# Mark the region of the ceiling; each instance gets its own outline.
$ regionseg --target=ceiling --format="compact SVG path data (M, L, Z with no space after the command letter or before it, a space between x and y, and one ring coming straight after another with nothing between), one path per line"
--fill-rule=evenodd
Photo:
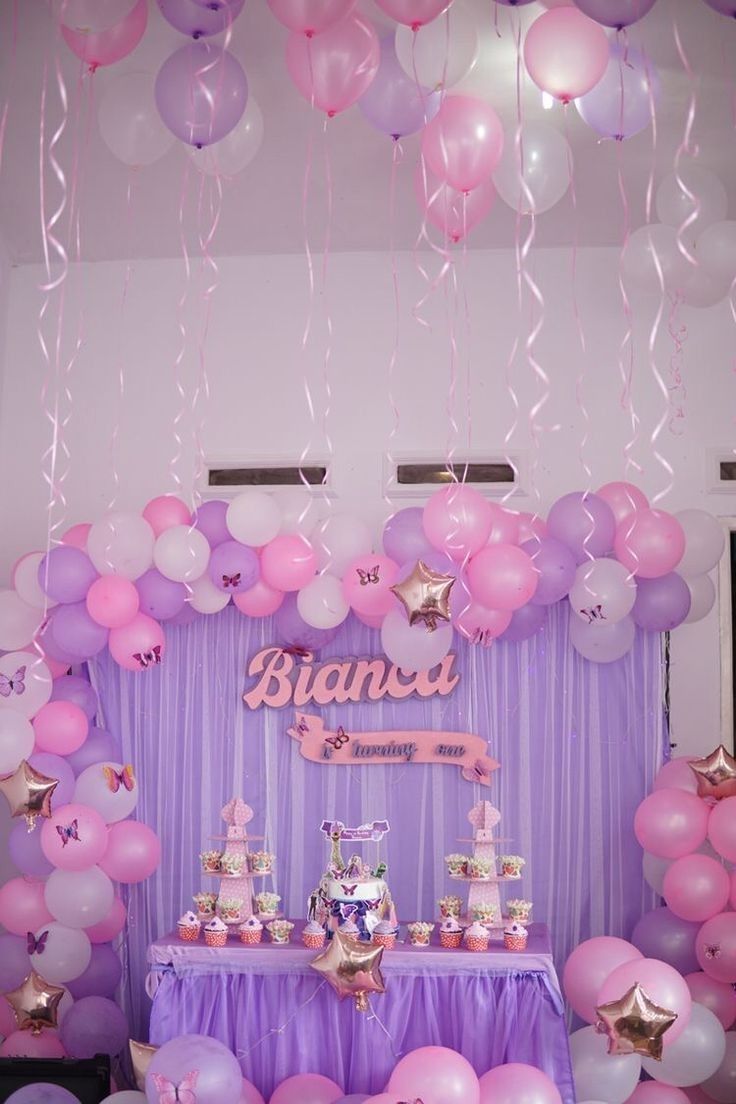
M72 256L88 260L180 257L182 223L192 249L213 223L209 199L216 196L216 185L208 183L201 202L200 177L179 145L153 166L132 171L114 158L97 132L96 105L107 84L123 71L154 71L185 40L162 19L154 0L149 0L149 28L138 50L117 66L80 76L79 65L60 37L46 4L40 0L0 0L0 116L4 102L8 108L0 187L0 232L15 263L38 261L43 257L39 197L39 147L44 69L49 75L45 122L47 140L63 117L55 74L57 64L69 96L67 125L56 149L67 183L66 207L60 222ZM257 158L242 174L223 183L222 207L210 251L219 255L302 252L305 246L302 199L309 134L315 139L306 223L313 247L321 248L327 223L326 167L328 158L333 185L331 249L343 251L385 250L392 234L389 217L392 141L371 128L355 107L323 126L291 83L283 60L287 31L275 20L264 0L250 0L234 25L231 48L246 68L250 87L265 116L265 137ZM549 247L569 244L576 236L583 246L621 243L623 208L616 175L621 165L633 227L644 222L647 184L654 167L656 182L671 169L686 126L691 94L697 97L692 139L701 163L717 173L729 191L730 217L736 217L736 26L698 0L659 0L651 12L628 32L632 44L645 47L661 74L662 95L658 110L656 150L650 129L624 143L600 142L571 106L566 125L561 105L544 112L539 90L528 81L522 98L525 117L543 116L567 131L574 151L576 206L569 195L537 220L536 244ZM492 0L464 0L477 8L482 27L480 60L461 88L490 99L511 134L516 122L516 54L513 22L520 17L524 27L544 9L536 2L520 9L497 7ZM403 141L397 172L393 236L398 249L414 248L422 220L414 195L413 174L420 142L416 136ZM487 220L468 239L472 248L507 248L515 241L515 215L499 199ZM47 163L46 184L47 211L53 211L63 194ZM78 198L79 239L68 233L72 190ZM385 31L392 22L367 0L362 9ZM674 32L677 25L692 80L678 54ZM183 223L179 220L182 195L186 198Z

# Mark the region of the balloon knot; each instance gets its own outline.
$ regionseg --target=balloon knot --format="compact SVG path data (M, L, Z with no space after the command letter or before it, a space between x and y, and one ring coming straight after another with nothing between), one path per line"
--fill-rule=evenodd
M309 29L305 31L305 36L309 39L313 38L315 33L314 30Z
M411 24L411 30L415 33L419 30L422 25L421 22L415 22Z

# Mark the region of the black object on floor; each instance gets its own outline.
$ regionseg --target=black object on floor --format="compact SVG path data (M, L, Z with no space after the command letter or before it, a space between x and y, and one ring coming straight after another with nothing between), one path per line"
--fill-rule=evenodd
M91 1059L69 1059L0 1058L0 1102L4 1102L17 1090L24 1086L40 1082L46 1082L61 1086L76 1096L80 1104L100 1104L110 1093L110 1061L107 1055L97 1055Z

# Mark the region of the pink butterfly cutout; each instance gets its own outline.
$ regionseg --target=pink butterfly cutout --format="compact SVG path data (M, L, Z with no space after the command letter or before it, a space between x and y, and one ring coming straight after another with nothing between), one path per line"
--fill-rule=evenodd
M70 840L81 842L78 832L78 821L76 818L68 825L64 826L60 825L56 825L56 830L62 840L62 847L65 847Z
M145 669L151 665L158 665L161 661L161 645L155 645L151 650L140 653L134 653L132 657L139 663L141 669Z
M335 735L325 738L325 742L329 744L337 750L341 748L343 744L348 742L350 738L348 734L346 734L343 727L339 726Z
M167 1078L160 1074L153 1074L152 1078L156 1089L159 1095L158 1104L197 1104L197 1098L194 1091L196 1087L199 1074L199 1070L192 1070L187 1073L180 1083L176 1085Z
M128 764L123 767L122 771L118 772L111 765L104 765L102 769L108 787L112 793L117 793L122 785L128 791L132 791L135 784L135 778L132 765Z
M0 696L7 698L13 693L20 695L25 692L25 686L24 681L27 667L23 665L16 670L12 677L0 673Z

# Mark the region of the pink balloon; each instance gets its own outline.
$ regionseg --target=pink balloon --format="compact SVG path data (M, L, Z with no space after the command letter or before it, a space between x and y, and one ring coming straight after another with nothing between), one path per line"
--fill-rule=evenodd
M469 193L464 193L453 188L433 173L420 158L414 174L415 190L419 205L428 220L453 243L459 242L489 214L496 197L496 190L491 178L486 179Z
M136 671L147 670L161 662L165 652L165 636L162 626L156 621L146 615L139 612L127 625L111 630L108 643L110 654L117 663L126 670Z
M459 192L469 192L490 178L503 153L503 128L497 113L486 101L462 95L450 95L445 97L439 112L425 127L422 142L422 153L429 167L435 175Z
M716 980L703 972L694 972L685 976L693 1001L703 1005L716 1015L726 1031L736 1022L736 992L731 984L727 984Z
M146 29L148 15L147 0L138 0L135 6L123 20L109 29L97 32L87 33L72 30L62 24L60 28L63 38L73 53L89 66L92 72L99 67L114 64L132 53L143 37Z
M10 880L0 887L0 923L12 934L25 936L28 931L34 932L46 924L52 921L53 917L46 906L44 892L46 883L42 880L19 877Z
M456 562L461 562L481 549L489 538L492 519L490 505L477 490L464 484L454 482L431 496L424 509L423 524L426 537L435 548L445 552Z
M268 0L269 6L277 19L291 31L311 37L324 31L343 20L355 8L356 0Z
M344 597L354 611L370 616L381 618L391 610L396 608L396 598L390 589L398 580L400 572L399 565L386 556L370 553L358 557L349 564L343 573L342 588Z
M144 509L142 515L152 528L156 538L165 530L176 525L191 525L192 517L191 512L185 503L175 495L161 495L150 500Z
M29 1030L19 1030L15 1031L5 1039L0 1047L0 1057L21 1057L38 1059L55 1058L65 1058L67 1054L58 1037L56 1030L44 1027L39 1034L35 1035Z
M699 930L696 939L696 956L701 969L715 980L727 983L736 983L736 912L725 912L706 921Z
M566 104L591 90L603 76L609 62L609 48L607 36L601 27L574 8L563 7L548 11L534 21L527 32L524 45L524 60L530 76L540 88Z
M521 544L533 539L540 539L546 536L548 531L546 522L540 516L522 511L518 513L519 527L518 543Z
M377 5L393 19L415 30L431 22L450 5L451 0L376 0Z
M589 1024L597 1021L596 1007L599 990L610 973L624 963L641 960L643 956L631 943L617 937L599 936L587 940L580 944L572 951L565 964L562 981L563 990L568 1001L576 1013Z
M85 711L72 702L58 700L49 702L39 709L32 721L35 735L36 750L66 756L78 750L86 739L89 728L89 722Z
M127 915L126 907L119 897L115 897L108 915L96 924L84 929L85 933L92 944L110 942L118 936L125 926Z
M265 1104L264 1098L254 1085L250 1081L243 1079L241 1091L241 1095L237 1104Z
M161 845L156 833L146 824L131 820L124 820L112 824L108 831L108 847L98 866L112 879L127 884L137 883L146 879L157 869L161 856Z
M705 921L719 913L726 907L729 898L730 880L728 873L720 863L706 855L695 854L684 856L674 861L665 874L663 885L663 895L669 908L676 916L689 921Z
M41 847L46 858L59 870L80 871L95 866L105 853L108 841L106 823L97 811L82 804L69 804L59 807L50 818L45 820L41 832Z
M420 1098L424 1104L480 1104L480 1092L478 1079L472 1066L461 1054L448 1048L437 1046L428 1046L411 1051L398 1061L389 1081L388 1091L403 1094L409 1099Z
M480 605L471 598L457 616L453 617L453 625L462 635L475 644L487 645L504 633L509 626L513 613L509 610L492 610Z
M682 1089L655 1081L640 1082L625 1104L689 1104L688 1098Z
M468 566L468 584L473 597L486 608L513 611L526 604L533 596L537 586L538 576L531 557L517 546L506 544L489 544L472 557Z
M139 594L134 584L125 577L117 575L103 575L92 584L87 593L86 600L87 611L92 619L98 624L108 628L117 628L128 624L139 611Z
M262 617L269 616L279 609L284 599L284 593L268 585L263 579L259 579L248 591L238 592L233 595L233 603L243 614L253 617Z
M380 1094L367 1098L364 1104L402 1104L401 1098L393 1093L380 1093Z
M480 1104L562 1104L562 1098L556 1086L544 1072L530 1065L518 1063L507 1063L490 1070L480 1077Z
M88 523L79 523L66 530L61 539L63 543L86 551L87 538L92 525Z
M334 26L311 39L293 32L289 37L286 50L286 63L291 77L303 97L331 117L345 110L358 100L368 88L377 71L380 59L380 44L373 26L361 16L353 13Z
M645 851L662 858L676 859L692 853L703 843L707 832L709 808L700 798L683 790L663 789L651 793L639 806L634 817L634 831L639 842Z
M384 615L374 616L362 614L356 611L353 611L356 618L363 624L370 628L381 628L384 619Z
M656 578L673 571L681 560L685 550L685 535L682 527L675 517L664 511L648 508L638 510L627 518L617 527L614 545L615 557L633 573L644 578Z
M335 1104L344 1094L342 1089L332 1080L319 1074L307 1074L296 1074L281 1082L270 1098L269 1104Z
M736 862L736 795L722 799L712 809L708 823L708 837L716 852L729 862Z
M642 959L622 964L610 974L600 989L597 1002L599 1006L619 999L638 982L652 1001L677 1014L677 1018L662 1038L665 1047L681 1035L690 1020L692 1001L689 989L683 978L672 966L655 959Z
M298 534L285 534L276 537L265 546L261 553L261 574L264 581L273 591L283 592L300 590L313 578L317 569L317 560L312 546L307 539Z
M513 544L519 544L519 539L521 526L520 521L520 515L494 503L490 503L492 522L489 543Z
M681 789L697 795L697 779L689 764L694 757L680 756L672 759L661 767L654 779L653 790L666 789Z
M595 492L597 496L605 501L613 512L617 527L627 517L638 510L649 508L649 503L645 495L635 485L621 481L614 481L604 485Z

